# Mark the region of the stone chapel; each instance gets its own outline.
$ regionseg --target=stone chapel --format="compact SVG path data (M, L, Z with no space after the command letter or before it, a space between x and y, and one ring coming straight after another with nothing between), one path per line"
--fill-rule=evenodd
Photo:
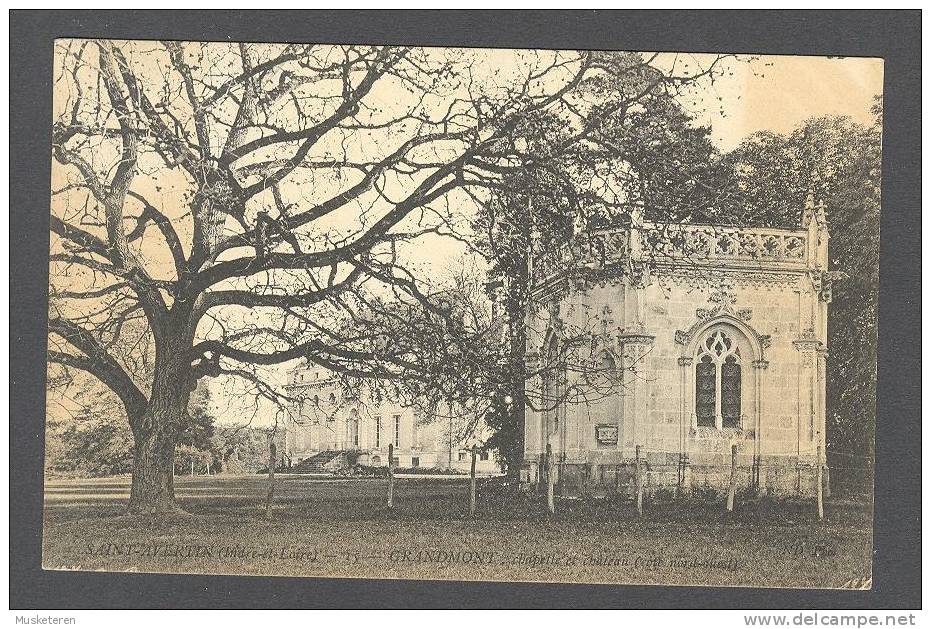
M531 271L535 309L528 313L527 364L533 377L528 381L522 480L530 486L543 480L547 448L552 453L557 493L567 495L631 492L638 445L647 493L660 489L726 488L730 477L732 446L736 445L738 486L779 494L814 494L817 465L823 465L825 441L825 362L827 358L827 318L833 274L828 271L828 230L823 207L807 202L799 230L649 223L634 215L627 226L578 233L557 252L534 256Z

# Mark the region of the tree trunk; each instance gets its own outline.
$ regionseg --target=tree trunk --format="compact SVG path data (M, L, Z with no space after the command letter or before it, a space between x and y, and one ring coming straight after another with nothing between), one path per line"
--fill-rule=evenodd
M277 452L275 440L275 432L273 431L268 433L268 450L269 454L268 459L268 488L265 506L265 519L272 519L272 507L275 491L275 470L277 458Z
M183 347L175 346L156 353L155 367L150 402L144 414L131 423L134 439L134 455L131 492L128 508L130 514L151 514L178 511L174 494L174 457L178 430L187 412L187 405L190 392L187 379L190 369L183 361L184 354Z
M147 420L153 420L149 426L141 426L135 439L131 492L128 511L135 514L168 512L177 510L174 497L173 474L175 442L173 431L157 425L163 421L147 413L141 424L148 424Z
M523 286L517 295L512 294L507 301L508 331L509 346L508 351L508 364L509 387L512 400L508 416L509 432L505 450L500 453L506 464L507 475L513 481L519 481L521 468L523 464L526 403L525 397L527 376L526 357L527 334L525 325L526 305L523 295L529 290L529 259L525 256L520 262L517 272L517 277L512 280ZM526 242L529 242L529 216L524 226Z

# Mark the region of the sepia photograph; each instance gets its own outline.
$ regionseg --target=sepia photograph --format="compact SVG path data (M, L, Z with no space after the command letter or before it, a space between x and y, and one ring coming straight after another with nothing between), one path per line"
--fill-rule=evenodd
M871 590L872 584L884 63L882 58L632 50L547 49L66 38L55 39L53 61L42 569L46 570L418 580Z

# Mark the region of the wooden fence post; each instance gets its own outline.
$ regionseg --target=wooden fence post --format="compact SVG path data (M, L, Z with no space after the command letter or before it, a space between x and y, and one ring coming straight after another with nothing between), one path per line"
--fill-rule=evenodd
M537 468L537 474L535 487L535 491L540 494L544 493L545 489L544 485L544 481L546 470L546 456L544 452L539 455L539 460Z
M471 455L470 486L470 516L474 518L476 509L476 469L477 447L473 445Z
M387 506L389 509L393 508L394 475L394 456L393 458L394 448L393 444L389 444L388 451L388 468L387 472L388 476Z
M817 447L816 460L817 503L818 517L819 521L824 520L823 491L822 460L822 449L820 443Z
M276 447L274 436L274 432L268 432L268 448L269 452L268 467L268 488L265 507L265 515L266 519L271 519L272 513L272 503L274 498L275 484L275 475Z
M554 469L552 448L551 444L548 443L546 447L546 486L547 508L548 513L552 515L555 514L554 488Z
M729 484L726 507L728 512L733 512L736 488L737 452L737 445L732 443L731 450L731 463Z
M635 465L636 504L638 516L642 516L643 512L643 484L641 464L641 445L636 445L635 456L636 460Z

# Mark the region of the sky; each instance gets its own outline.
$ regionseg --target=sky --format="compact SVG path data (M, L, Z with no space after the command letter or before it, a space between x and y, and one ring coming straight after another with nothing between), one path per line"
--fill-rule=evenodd
M692 109L702 123L711 125L713 140L725 151L732 149L744 138L759 131L768 130L782 134L789 133L807 118L831 115L848 116L857 122L867 125L873 121L870 112L874 96L883 93L883 60L875 58L841 58L790 56L764 56L752 62L730 62L727 67L734 74L724 76L716 82L712 90L698 95L698 106Z

